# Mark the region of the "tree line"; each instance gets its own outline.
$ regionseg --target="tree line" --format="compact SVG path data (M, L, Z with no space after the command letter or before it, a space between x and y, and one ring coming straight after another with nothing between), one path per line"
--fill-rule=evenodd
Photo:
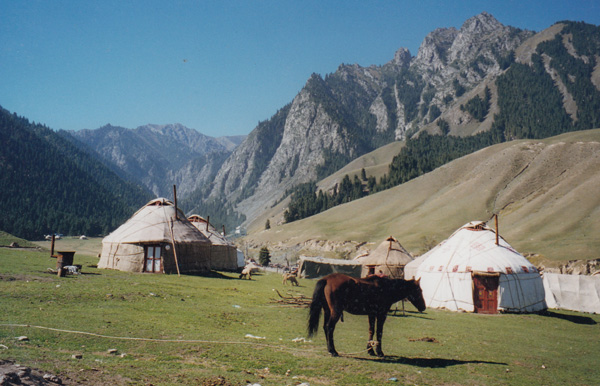
M0 229L19 237L31 240L43 239L44 233L84 234L94 236L106 234L114 229L150 198L150 193L136 185L125 182L95 159L47 127L34 123L0 108L0 143L2 143L2 153L0 157L0 190L2 194L0 209L3 214L0 218Z

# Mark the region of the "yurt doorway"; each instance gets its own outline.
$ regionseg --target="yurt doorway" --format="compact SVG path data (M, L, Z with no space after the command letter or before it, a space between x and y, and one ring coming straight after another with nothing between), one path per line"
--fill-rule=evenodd
M485 314L495 314L499 311L497 307L498 301L499 274L483 274L473 273L472 280L473 278L473 296L474 312Z
M161 254L161 245L149 245L145 247L145 272L152 273L162 273L161 261L162 263Z

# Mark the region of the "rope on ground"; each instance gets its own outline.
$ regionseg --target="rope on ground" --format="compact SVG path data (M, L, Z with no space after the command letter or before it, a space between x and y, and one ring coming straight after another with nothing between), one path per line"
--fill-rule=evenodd
M226 341L200 340L176 339L167 339L147 338L133 337L113 336L81 331L68 330L49 327L25 324L0 324L0 326L10 327L33 328L58 332L91 336L109 339L121 340L144 341L166 343L188 343L221 344L248 345L284 350L294 351L315 352L317 351L293 347L279 346L252 342L236 341L238 342Z

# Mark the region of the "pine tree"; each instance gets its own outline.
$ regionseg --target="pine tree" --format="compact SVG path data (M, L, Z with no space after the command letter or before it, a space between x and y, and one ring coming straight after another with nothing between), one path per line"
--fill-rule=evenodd
M270 252L268 248L268 247L265 246L260 249L258 260L259 258L259 263L263 266L267 266L270 264L271 258Z

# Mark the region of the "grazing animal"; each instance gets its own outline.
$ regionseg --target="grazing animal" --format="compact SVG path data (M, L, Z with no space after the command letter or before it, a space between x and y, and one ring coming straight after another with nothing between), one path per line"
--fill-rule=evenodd
M287 281L290 281L292 285L299 286L299 282L298 282L296 274L288 273L284 273L283 275L283 279L282 284L284 284L285 285Z
M339 273L335 273L324 277L318 281L315 287L309 312L308 329L308 336L311 337L317 332L321 310L324 314L324 322L323 327L329 353L333 356L339 355L334 346L334 332L336 324L342 317L343 311L358 315L368 315L369 323L369 340L367 348L370 355L383 356L382 345L383 326L391 306L400 300L407 299L421 312L425 311L426 306L418 280L408 280L383 278L374 275L363 279L358 279ZM376 341L372 340L377 326Z
M245 278L247 276L248 279L251 280L251 268L249 267L244 267L244 268L239 276L239 279Z

